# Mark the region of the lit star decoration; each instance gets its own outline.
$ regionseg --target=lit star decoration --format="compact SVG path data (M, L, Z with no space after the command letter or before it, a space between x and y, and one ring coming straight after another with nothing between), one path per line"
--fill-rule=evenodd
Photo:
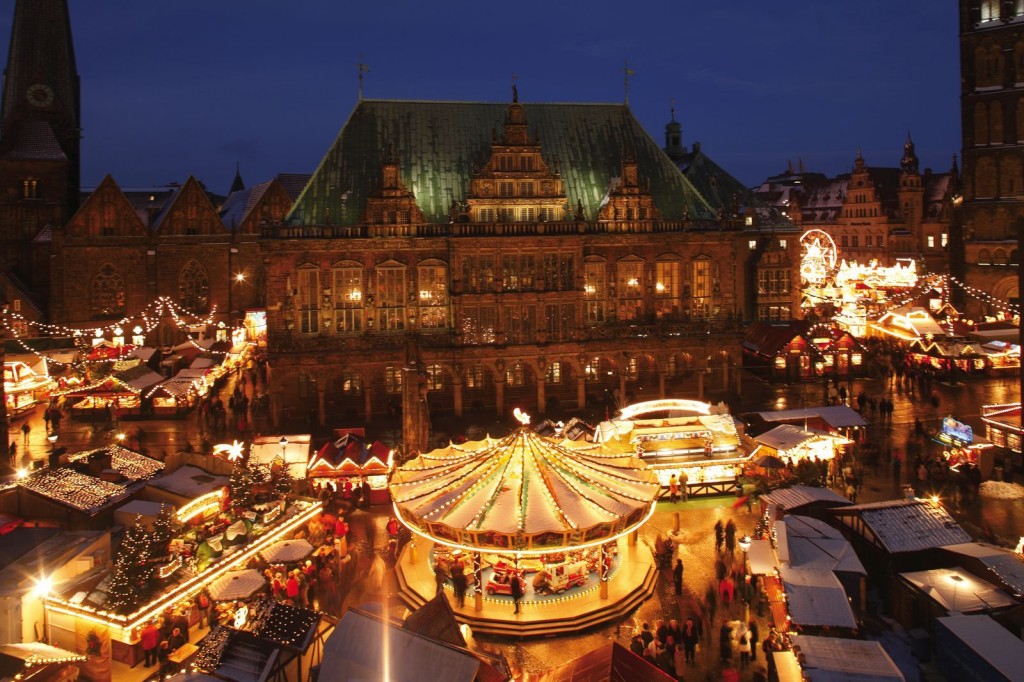
M226 453L229 461L238 461L242 459L244 454L244 443L236 440L231 444L218 444L213 447L213 453L216 455Z

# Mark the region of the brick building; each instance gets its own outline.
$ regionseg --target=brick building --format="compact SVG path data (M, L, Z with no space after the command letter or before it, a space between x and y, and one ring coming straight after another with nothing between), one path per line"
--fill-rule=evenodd
M962 236L955 233L957 260L954 264L954 274L972 286L990 294L994 299L1019 305L1018 278L1019 264L1018 241L1024 216L1024 161L1021 154L1024 143L1024 0L960 0L961 96L963 175ZM965 301L969 315L999 313L995 307L968 296Z

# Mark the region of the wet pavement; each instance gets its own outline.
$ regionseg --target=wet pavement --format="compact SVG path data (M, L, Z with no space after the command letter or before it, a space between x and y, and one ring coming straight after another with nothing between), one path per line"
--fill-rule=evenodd
M939 408L933 407L929 393L879 380L858 380L849 385L848 394L890 398L895 406L891 425L870 425L865 440L877 443L882 456L877 468L865 467L860 502L898 498L902 484L910 481L910 467L903 467L900 478L893 477L885 452L906 451L914 439L914 420L924 420L928 430L935 431L941 418L950 415L984 433L980 417L981 405L1018 401L1020 388L1016 378L974 380L955 386L937 383L932 387L939 397ZM614 641L628 647L631 635L645 622L654 627L659 620L683 620L690 615L692 599L675 597L670 572L663 572L655 595L622 622L567 637L518 642L505 639L477 638L481 647L503 651L524 679ZM642 540L653 544L657 537L675 529L678 513L679 553L685 564L684 582L688 591L699 598L713 581L716 556L712 530L716 521L733 518L741 534L752 532L756 519L743 508L733 510L733 497L693 498L687 503L662 502L642 532ZM155 420L106 425L63 419L56 444L73 452L115 442L118 433L124 433L127 447L138 446L137 429L142 430L142 449L156 456L185 447L186 442L199 451L205 435L213 442L229 441L235 434L206 434L195 414L179 420ZM950 498L942 501L973 535L1013 546L1024 531L1024 500L998 500L986 498L959 506ZM744 377L742 397L728 397L740 412L822 406L825 391L822 384L772 385L748 375ZM13 420L8 441L17 443L16 467L29 466L33 460L45 460L53 446L48 440L41 408L26 418ZM687 669L687 679L718 679L720 668L717 630L723 619L744 618L743 605L719 606L712 639L703 641L695 663ZM361 520L363 543L380 553L387 508L371 511ZM466 419L460 423L436 421L445 434L453 431L503 433L511 426L504 422ZM392 601L393 580L390 576L378 591L359 586L358 599ZM384 422L369 427L371 437L395 443L398 425ZM758 624L762 640L768 631L768 622L754 611L750 615ZM252 424L255 432L270 433L266 421L256 418ZM298 423L281 428L286 434L310 431ZM756 663L741 675L746 680L763 661L759 651ZM20 429L26 422L31 427L26 441ZM710 395L709 401L727 397Z

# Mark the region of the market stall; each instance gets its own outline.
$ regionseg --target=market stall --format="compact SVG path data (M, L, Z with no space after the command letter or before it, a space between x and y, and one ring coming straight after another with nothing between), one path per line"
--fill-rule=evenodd
M990 478L993 470L995 453L993 443L984 438L975 435L971 426L955 419L951 416L947 416L942 421L939 431L933 435L933 440L943 446L942 453L944 459L950 468L959 469L968 464L979 467L983 479Z
M839 435L813 429L803 428L789 424L782 424L752 438L757 446L751 454L754 459L765 455L774 456L785 462L795 464L802 460L831 460L842 451L843 446L853 444L851 440Z
M4 393L8 417L15 418L32 410L34 406L47 399L55 384L49 375L46 359L35 355L25 356L5 356L3 368Z
M391 449L379 441L368 444L362 429L336 430L336 439L328 442L310 456L305 476L317 485L330 484L339 490L344 488L346 480L353 486L359 485L365 480L370 486L370 504L386 504L389 499L388 495L387 476L391 468L392 460Z

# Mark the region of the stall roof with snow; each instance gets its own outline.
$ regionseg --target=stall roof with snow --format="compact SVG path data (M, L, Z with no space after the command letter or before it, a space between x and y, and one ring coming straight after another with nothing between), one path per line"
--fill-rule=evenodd
M818 503L822 503L831 506L847 506L852 504L848 499L828 488L800 485L794 485L784 488L778 488L760 497L761 501L778 507L792 513L801 508Z
M845 405L835 405L831 406L813 407L783 410L766 411L752 413L766 423L786 422L795 424L807 422L811 420L820 420L832 428L838 429L854 427L865 427L868 422L856 411Z
M990 575L984 577L991 577L1000 582L1013 594L1024 597L1024 558L1018 553L1008 549L984 543L972 542L946 546L943 549L956 554L978 562Z
M779 568L786 594L789 614L794 625L803 626L841 627L853 629L858 626L844 587L831 571L810 569L796 569L784 565Z
M212 474L192 465L185 465L175 471L156 478L148 482L148 486L169 492L189 500L223 487L228 485L229 477Z
M776 522L777 552L780 561L794 568L809 568L851 573L866 574L865 570L851 545L838 530L817 519L796 515L789 515Z
M832 434L814 429L808 429L792 424L781 424L753 438L754 441L780 452L787 451L800 446L810 441L821 439L840 440L845 443L849 443L850 441Z
M779 682L789 682L807 680L814 682L903 682L904 676L878 641L806 635L792 635L791 639L793 646L793 651L778 652L774 654L779 670Z
M829 511L838 521L858 534L866 540L890 554L905 553L941 547L947 545L969 542L973 539L959 526L942 506L925 500L894 500L833 508Z
M1024 642L986 615L953 615L937 618L939 640L943 640L942 630L947 631L975 653L996 672L1010 682L1024 682ZM943 646L940 650L940 659L947 648ZM971 673L976 675L980 672L972 666Z
M996 586L969 573L958 569L940 568L921 571L902 573L898 575L950 613L970 613L996 611L1017 605L1018 602Z

